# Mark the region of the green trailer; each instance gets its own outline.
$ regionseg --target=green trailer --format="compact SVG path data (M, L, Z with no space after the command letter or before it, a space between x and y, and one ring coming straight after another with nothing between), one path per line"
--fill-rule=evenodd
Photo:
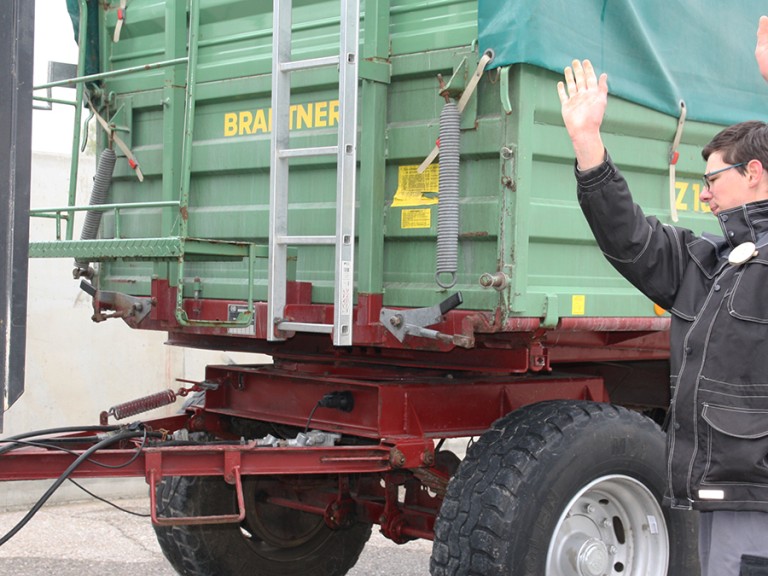
M146 438L140 457L120 473L147 477L158 539L168 560L180 574L343 575L354 565L375 524L394 542L433 538L432 574L654 575L697 573L694 515L660 507L665 481L663 421L669 399L667 313L618 276L597 248L576 201L572 149L561 121L555 82L571 57L589 57L610 75L612 95L604 128L606 145L646 210L666 222L700 231L717 225L700 200L701 148L723 124L764 114L752 107L761 89L736 62L750 62L751 38L760 8L755 1L735 15L716 5L706 16L690 16L688 3L603 2L426 0L68 0L80 47L78 77L37 87L76 85L72 183L62 205L32 210L32 216L50 219L51 240L30 244L30 257L74 259L74 275L92 298L94 321L122 318L131 328L164 331L173 346L268 353L271 365L209 366L184 414L143 426L176 435ZM90 205L74 204L82 115L96 119L100 159ZM721 59L703 73L695 32L723 21L750 33L724 41ZM116 406L102 416L102 426L169 402L186 388ZM38 451L19 449L3 454L2 479L27 478ZM445 439L480 437L462 460L446 447ZM51 455L43 473L55 477L70 463ZM738 79L740 88L712 90L713 78ZM110 475L84 460L78 475ZM691 37L690 49L677 47L679 36ZM121 443L133 432L118 427Z

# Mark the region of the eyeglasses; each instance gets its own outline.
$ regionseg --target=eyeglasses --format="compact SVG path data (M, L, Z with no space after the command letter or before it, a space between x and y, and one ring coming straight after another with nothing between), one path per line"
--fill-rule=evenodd
M703 183L705 189L709 189L712 183L711 178L713 176L734 168L740 167L746 164L746 162L742 162L736 164L730 165L720 169L707 173L702 176Z

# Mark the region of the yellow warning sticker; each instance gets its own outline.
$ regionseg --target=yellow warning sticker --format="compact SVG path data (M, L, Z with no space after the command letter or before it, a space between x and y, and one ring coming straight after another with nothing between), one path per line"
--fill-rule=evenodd
M578 315L585 315L585 309L586 299L585 295L572 295L572 307L571 314L575 316Z
M401 229L427 229L431 228L431 210L428 208L424 209L403 209L401 215Z
M417 173L418 166L400 166L398 173L398 187L392 203L392 207L416 206L433 205L438 203L439 179L439 167L438 163L433 163L421 174Z

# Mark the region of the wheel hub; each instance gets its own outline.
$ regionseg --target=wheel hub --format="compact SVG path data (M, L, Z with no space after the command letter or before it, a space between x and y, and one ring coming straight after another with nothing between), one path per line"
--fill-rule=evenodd
M605 543L599 540L591 538L584 543L579 551L577 563L579 576L604 576L608 574L610 563L610 553Z
M607 475L594 480L577 492L565 508L553 532L548 553L546 576L607 576L620 573L624 576L661 576L667 574L669 553L668 546L668 534L661 509L654 495L638 480L622 475ZM657 529L649 529L650 518L654 519Z

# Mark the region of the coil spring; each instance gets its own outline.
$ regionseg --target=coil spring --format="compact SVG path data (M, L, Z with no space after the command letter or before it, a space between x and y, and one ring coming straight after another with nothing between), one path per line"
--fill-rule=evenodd
M460 116L457 105L453 102L447 102L443 108L440 118L440 160L439 183L438 228L436 268L435 278L438 285L445 289L452 287L456 282L458 259L459 210ZM447 282L440 277L444 274L450 275Z
M140 398L114 406L109 409L108 414L119 420L171 404L175 402L177 397L176 393L170 389Z
M116 161L116 155L113 149L107 148L101 154L94 179L90 202L92 206L104 204L106 201L109 188L111 183ZM103 212L99 211L88 211L86 214L81 235L81 240L92 240L97 238ZM77 266L83 268L87 268L90 261L76 259L75 261Z

